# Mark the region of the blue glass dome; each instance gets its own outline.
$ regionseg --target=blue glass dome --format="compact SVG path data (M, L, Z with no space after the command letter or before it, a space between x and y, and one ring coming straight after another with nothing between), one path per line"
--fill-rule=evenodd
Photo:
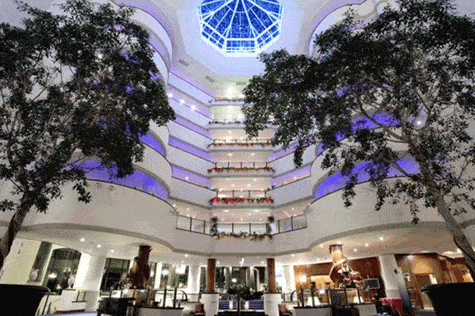
M204 0L198 10L202 39L227 56L241 57L246 56L255 56L264 50L278 38L280 34L283 9L279 4L277 0Z

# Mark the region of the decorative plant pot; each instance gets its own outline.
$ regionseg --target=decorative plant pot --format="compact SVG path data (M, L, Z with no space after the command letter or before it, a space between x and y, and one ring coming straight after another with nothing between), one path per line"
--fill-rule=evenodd
M5 316L33 316L35 315L42 297L49 292L48 288L42 286L7 284L0 284L0 306L5 306L4 311L7 311Z
M421 290L429 296L436 314L439 316L446 316L467 315L473 311L473 300L475 297L475 283L450 283L446 284L442 284L430 285Z

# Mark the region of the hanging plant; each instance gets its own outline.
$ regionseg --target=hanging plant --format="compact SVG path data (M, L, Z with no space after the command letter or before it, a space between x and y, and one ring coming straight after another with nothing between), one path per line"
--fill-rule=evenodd
M215 216L210 219L211 224L210 231L211 236L216 236L217 234L217 227L218 217Z
M245 232L237 233L227 233L221 232L223 233L219 233L216 235L218 240L223 238L244 239L248 239L254 241L261 241L267 238L271 239L273 237L272 236L266 233L259 233L255 232L251 233L243 233Z

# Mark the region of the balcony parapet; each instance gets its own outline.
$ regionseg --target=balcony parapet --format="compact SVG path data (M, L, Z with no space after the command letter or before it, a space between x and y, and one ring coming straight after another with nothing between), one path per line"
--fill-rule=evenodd
M218 222L217 227L217 234L240 234L244 233L255 234L263 234L267 232L266 223L244 223L240 222L236 223L230 222ZM280 219L271 224L270 225L272 235L294 231L307 228L307 219L305 214L294 216L288 218ZM211 235L211 227L213 223L209 221L197 219L188 216L178 215L177 218L176 229L208 235Z
M252 173L259 172L274 173L275 169L269 166L268 167L268 163L254 162L224 162L220 163L215 163L215 167L208 169L208 173L247 173L254 172Z
M246 205L253 204L273 204L275 200L271 197L265 197L267 196L261 197L219 197L215 196L209 200L209 203L214 206L225 205L248 204Z
M265 147L272 148L273 146L270 139L218 139L214 139L212 143L208 145L208 148L212 147L216 148L223 147L235 146L240 147L245 147L249 148L254 147Z

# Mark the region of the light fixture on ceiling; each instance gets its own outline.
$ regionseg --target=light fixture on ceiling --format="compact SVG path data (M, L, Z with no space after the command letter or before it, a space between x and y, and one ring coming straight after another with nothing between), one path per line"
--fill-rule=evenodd
M168 93L168 97L171 98L173 97L173 94L172 93Z
M181 104L184 104L185 102L184 98L183 100L182 98L180 101Z
M323 244L320 244L320 248L323 248Z
M354 248L353 251L356 252L357 252L357 248Z
M232 153L228 153L228 155L230 158L233 154Z
M233 187L235 187L235 184L230 185Z
M338 241L337 244L342 244L342 242L340 241Z
M253 211L256 212L256 213L260 211L257 209Z
M196 110L196 106L195 105L191 105L190 108L191 111L195 111Z
M369 243L365 243L365 247L368 247L369 245Z
M188 257L190 255L186 254L185 253L185 257Z
M116 251L113 249L111 249L110 252L113 253Z
M223 210L223 212L229 212L229 210Z
M385 239L383 237L379 237L379 240L382 241Z
M81 238L80 241L80 242L84 242L85 240L85 238Z
M295 254L291 254L291 257L295 257Z
M101 248L101 245L99 244L98 243L97 248Z

